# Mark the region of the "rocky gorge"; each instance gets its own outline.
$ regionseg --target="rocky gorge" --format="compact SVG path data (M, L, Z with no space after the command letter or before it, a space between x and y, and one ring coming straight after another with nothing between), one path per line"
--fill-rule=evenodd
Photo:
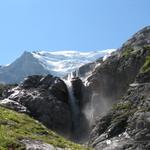
M107 59L98 58L95 62L87 64L81 67L76 72L69 74L66 78L61 78L50 75L34 75L28 76L20 85L7 85L2 87L0 91L0 104L1 106L27 115L42 123L43 125L68 139L75 141L73 142L83 143L94 149L99 150L150 150L150 131L149 127L150 123L150 49L150 26L144 28L135 34L117 50L111 54ZM32 147L29 141L33 140L32 138L28 141L27 134L26 137L21 140L24 145L26 145L26 149L38 149ZM42 145L47 145L40 140L37 145ZM45 148L39 147L41 149L53 149L48 146ZM34 145L36 141L31 142ZM80 149L76 147L75 149Z

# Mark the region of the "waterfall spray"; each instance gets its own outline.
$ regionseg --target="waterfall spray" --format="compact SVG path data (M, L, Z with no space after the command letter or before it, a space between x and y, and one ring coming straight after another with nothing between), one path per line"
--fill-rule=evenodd
M79 107L78 100L75 98L73 89L72 82L73 78L77 77L77 73L75 72L76 73L71 72L73 73L68 74L67 79L64 80L64 81L66 84L68 90L69 98L69 104L71 109L72 119L72 129L73 137L71 137L75 140L79 139L78 138L80 125L80 114L81 112Z

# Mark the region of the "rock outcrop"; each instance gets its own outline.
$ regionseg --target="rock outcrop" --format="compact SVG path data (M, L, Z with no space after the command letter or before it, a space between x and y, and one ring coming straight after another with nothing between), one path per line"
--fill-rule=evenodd
M53 145L41 142L42 141L33 140L29 140L25 139L21 141L25 146L26 150L64 150L64 148L54 147Z
M119 51L110 57L97 68L94 73L89 79L89 88L93 90L97 93L99 93L99 102L103 99L113 103L118 102L106 113L97 113L97 118L91 132L89 143L92 146L97 150L132 150L136 149L141 150L146 150L150 149L150 127L149 129L150 121L150 64L150 27L146 27L137 33L129 40L125 43Z
M124 94L127 90L129 86L129 84L133 83L136 77L145 61L146 58L150 52L148 46L149 48L150 42L150 27L146 27L138 32L119 49L115 52L107 59L103 61L102 62L100 58L100 65L94 70L92 74L88 79L88 83L87 87L89 95L89 100L93 99L93 102L97 104L96 105L100 103L102 107L99 107L99 111L95 113L98 114L100 110L107 107L111 107L113 103L117 102ZM95 97L92 95L96 95L96 98L92 98ZM103 100L105 100L104 104Z
M150 122L149 117L150 119L150 96L149 92L150 88L150 83L134 83L133 85L132 83L126 94L123 98L120 103L114 105L110 112L109 112L105 115L100 117L96 122L94 127L91 133L90 140L90 144L98 150L101 149L117 150L115 149L124 150L135 149L146 150L150 149L150 127L149 129Z
M67 88L64 82L59 78L49 75L45 76L35 75L34 76L30 76L27 78L25 80L21 85L11 89L8 91L10 94L7 98L0 101L0 105L4 106L11 109L21 112L27 113L31 116L43 123L44 125L53 130L65 136L69 136L71 132L71 117L70 108L68 102L68 93Z
M18 86L14 86L7 88L2 87L1 96L0 105L5 107L16 111L21 113L25 113L33 117L44 124L44 125L60 134L73 140L78 142L85 141L85 137L87 140L88 128L88 123L86 118L82 111L85 103L84 98L84 86L81 79L77 77L69 80L72 85L72 91L68 90L64 81L57 77L53 77L52 75L48 75L44 76L40 75L33 75L28 77ZM72 92L75 98L75 104L79 108L78 112L74 107L76 106L70 104L70 98L68 92Z

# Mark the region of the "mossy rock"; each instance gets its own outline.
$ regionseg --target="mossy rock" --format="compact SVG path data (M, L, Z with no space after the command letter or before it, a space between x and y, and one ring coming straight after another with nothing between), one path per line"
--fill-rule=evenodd
M145 50L150 50L150 45L144 45L143 48Z
M140 71L141 73L145 73L150 71L150 56L149 54L146 58L145 62Z
M134 50L134 48L132 47L128 47L124 48L124 50L122 54L123 57L127 58L131 55Z
M113 105L113 109L114 111L121 110L130 110L132 106L132 103L128 101L129 102L118 103Z
M123 120L126 119L127 120L129 116L133 115L137 110L138 109L134 106L133 105L130 101L126 101L128 102L121 102L113 105L112 111L114 112L112 119L112 122L117 122L123 119Z
M64 148L72 150L85 150L89 148L87 148L78 144L76 144L67 140L48 129L40 123L39 122L24 114L21 114L11 110L1 107L0 108L0 150L6 150L10 147L12 147L16 150L21 150L25 149L24 145L20 142L21 140L26 139L38 140L48 144L50 144L56 147Z

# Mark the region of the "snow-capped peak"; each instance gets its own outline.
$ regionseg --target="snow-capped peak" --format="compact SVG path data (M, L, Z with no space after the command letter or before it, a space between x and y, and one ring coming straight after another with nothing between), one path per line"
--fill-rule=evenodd
M76 51L57 51L51 52L43 51L29 52L25 51L22 55L22 56L17 59L12 63L9 65L0 67L0 83L18 83L24 79L26 77L30 75L42 75L51 74L55 76L62 77L69 73L74 71L78 69L81 66L87 63L92 62L101 57L105 56L105 60L107 58L114 49L108 49L110 50L106 50L100 51L101 50L95 51L84 52Z
M115 50L116 49L109 49L105 50L89 51L88 52L72 51L51 51L53 52L42 51L32 52L32 54L34 57L34 58L38 59L40 63L45 69L50 71L53 74L61 77L62 76L75 70L81 66L87 63L94 61L99 58L102 57L106 56L104 57L111 55L109 54Z

